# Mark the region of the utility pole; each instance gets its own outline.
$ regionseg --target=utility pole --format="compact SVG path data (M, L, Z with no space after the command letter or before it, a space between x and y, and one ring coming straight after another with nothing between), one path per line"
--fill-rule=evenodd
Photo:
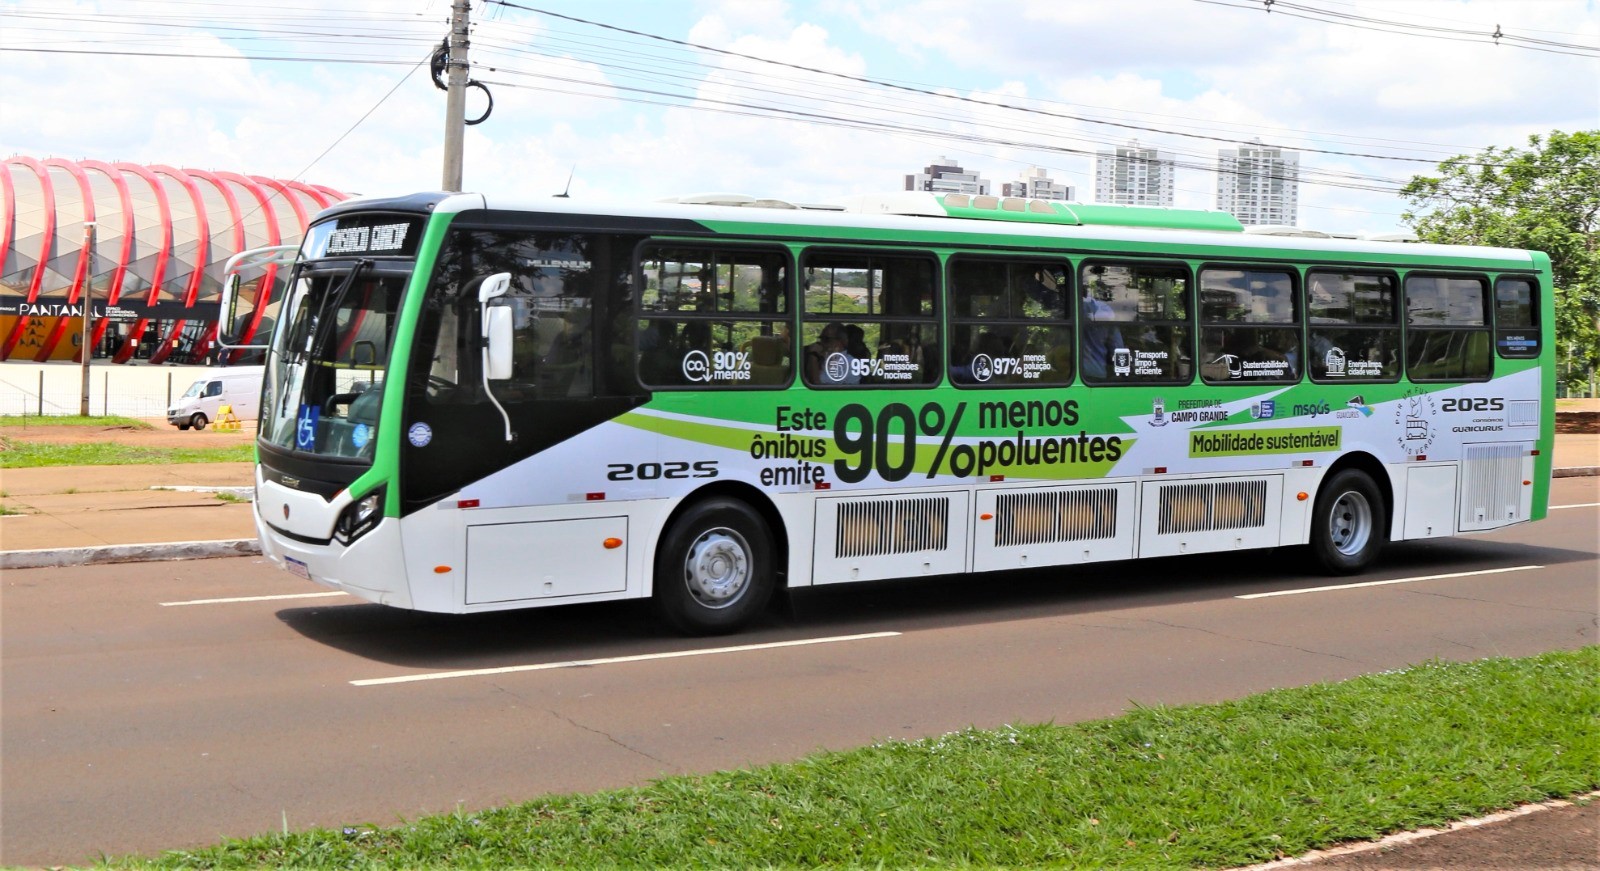
M468 22L469 0L453 0L447 76L447 105L444 147L443 190L461 192L463 184L463 154L465 115L465 92L469 75L468 54Z
M80 298L82 309L82 319L80 345L81 375L80 416L88 417L90 413L90 380L92 301L92 286L95 273L95 240L96 222L89 221L84 223L85 233L84 243L88 259L88 266Z

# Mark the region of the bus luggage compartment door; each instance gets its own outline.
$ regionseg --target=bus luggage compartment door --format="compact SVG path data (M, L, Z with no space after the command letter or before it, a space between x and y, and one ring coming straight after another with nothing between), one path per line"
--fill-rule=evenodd
M624 592L627 586L628 520L625 516L581 519L493 524L468 526L466 601L467 605Z
M822 498L815 502L814 583L819 584L956 573L966 571L968 493L962 492L939 492L906 496L877 496Z
M1134 553L1136 505L1135 483L1125 483L979 490L976 494L977 523L975 529L974 572L1133 558Z
M1142 486L1139 556L1146 557L1270 547L1278 545L1282 506L1283 478L1279 475L1159 482L1145 482Z

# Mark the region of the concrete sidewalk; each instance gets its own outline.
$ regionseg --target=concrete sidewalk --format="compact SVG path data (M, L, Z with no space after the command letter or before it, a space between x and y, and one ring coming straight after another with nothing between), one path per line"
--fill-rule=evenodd
M23 513L0 516L0 568L11 569L150 559L176 559L258 552L250 503L254 470L250 463L202 463L198 464L55 467L4 470L0 478L6 508ZM194 542L229 542L222 547L195 547Z

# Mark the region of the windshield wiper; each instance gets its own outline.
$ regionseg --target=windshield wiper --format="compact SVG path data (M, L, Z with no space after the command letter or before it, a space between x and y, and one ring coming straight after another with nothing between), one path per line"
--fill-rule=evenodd
M360 274L374 264L371 259L361 259L355 263L336 289L321 300L313 319L310 339L300 353L300 359L304 360L314 349L319 348L337 319L337 313L349 291Z

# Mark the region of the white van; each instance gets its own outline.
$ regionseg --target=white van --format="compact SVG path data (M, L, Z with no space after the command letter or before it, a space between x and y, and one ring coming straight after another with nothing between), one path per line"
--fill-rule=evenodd
M167 414L169 422L182 430L194 429L203 430L208 423L217 420L221 406L231 406L232 413L240 420L255 420L258 416L264 366L237 366L208 371L191 385L183 395L174 401Z

